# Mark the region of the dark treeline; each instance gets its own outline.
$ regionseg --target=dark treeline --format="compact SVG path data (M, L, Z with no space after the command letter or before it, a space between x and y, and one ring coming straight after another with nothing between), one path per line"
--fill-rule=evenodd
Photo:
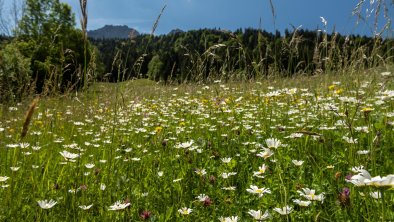
M1 35L0 33L0 44L4 43L5 42L11 40L11 38L7 36Z
M170 34L157 36L145 35L140 35L132 39L125 40L113 39L89 40L98 48L105 70L104 75L98 76L99 80L114 81L120 81L133 78L149 78L156 81L170 82L201 81L209 81L213 79L250 79L272 75L291 76L295 74L314 74L324 72L357 70L382 65L393 60L394 50L393 52L394 43L392 39L373 38L359 35L343 36L337 33L327 34L323 32L298 29L291 32L287 30L283 35L278 31L274 33L249 28L244 30L240 29L233 32L212 29L204 29L185 32L174 32Z
M4 41L7 37L0 34L0 42Z

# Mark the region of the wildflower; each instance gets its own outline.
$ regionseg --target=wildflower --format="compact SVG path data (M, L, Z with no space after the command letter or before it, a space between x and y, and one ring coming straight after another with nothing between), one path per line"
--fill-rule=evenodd
M193 210L193 209L185 207L184 207L180 209L178 209L178 212L182 215L189 215Z
M307 188L302 188L302 191L297 191L299 194L309 200L314 201L316 200L317 201L323 202L324 200L324 193L322 193L318 195L315 194L315 190Z
M359 172L359 174L351 176L351 178L349 179L345 179L346 182L349 182L355 185L356 186L364 186L367 184L364 181L369 178L370 180L371 176L368 171L364 170L365 169L360 169Z
M309 200L305 201L297 199L294 199L293 202L298 205L304 207L308 207L311 203L311 201Z
M32 149L35 151L37 151L41 149L43 147L37 146L32 146Z
M162 177L163 175L163 171L159 171L158 174L159 177Z
M368 126L363 126L365 127L355 127L355 131L360 132L369 133L369 129Z
M78 121L74 122L74 125L77 126L82 126L86 125L82 122L79 122Z
M204 194L201 194L195 198L197 199L201 202L203 202L207 199L209 199L209 196L208 196Z
M80 189L78 188L76 189L69 189L68 192L73 194L77 194L75 193L79 192Z
M65 159L67 161L74 162L76 161L75 158L79 157L79 154L69 153L71 152L65 151L61 151L63 152L59 152Z
M21 149L24 149L29 147L31 145L28 143L20 143L19 145Z
M269 213L267 209L263 215L261 211L262 210L256 210L258 211L253 210L249 210L248 213L250 215L256 220L260 221L265 220L269 218L270 218L270 214Z
M267 169L267 167L264 163L263 165L259 167L259 171L257 171L253 172L253 176L259 177L260 178L264 178L264 176L260 176L265 173Z
M236 187L234 186L230 186L228 187L224 187L221 189L225 190L232 191L236 190Z
M266 188L258 188L258 187L254 185L250 185L250 189L246 189L247 191L248 192L254 194L258 194L260 198L266 193L271 193L270 189Z
M374 110L374 108L369 107L365 107L361 109L361 112L366 113L368 113Z
M175 148L179 148L178 149L182 148L186 149L191 147L193 145L194 141L192 139L191 141L182 143L176 145Z
M381 197L381 192L377 191L373 192L370 192L370 196L375 199L380 199Z
M197 173L197 175L202 176L206 174L206 170L204 169L197 169L196 168L195 173Z
M11 170L15 172L19 170L21 168L19 167L10 167Z
M385 99L389 98L394 97L394 90L386 90L384 91L379 93L383 96L384 100Z
M304 162L305 161L299 160L292 160L292 163L297 166L301 166Z
M94 205L92 204L90 205L80 205L79 208L81 208L83 210L88 210Z
M357 173L361 173L362 171L363 169L364 171L364 166L360 165L362 166L352 167L351 170L352 172Z
M271 152L271 150L267 148L264 148L263 147L264 151L257 154L256 156L261 157L265 159L266 159L273 155L274 154L272 150Z
M232 158L230 157L226 158L221 158L221 160L222 162L227 164L231 162Z
M345 103L353 103L355 104L359 102L356 98L352 97L339 97L339 101L340 100Z
M274 208L273 210L282 215L286 215L291 213L293 209L293 208L289 206L286 206L282 208Z
M345 187L341 190L343 191L339 193L338 198L339 203L343 206L349 206L350 204L350 189L347 187Z
M221 217L217 218L221 221L219 222L237 222L238 220L238 216L234 216L230 217Z
M38 205L43 209L49 209L56 205L57 203L56 201L52 200L40 200L36 202L38 203Z
M230 172L228 173L223 173L222 172L221 177L225 179L229 178L229 177L238 174L235 172Z
M356 152L356 153L360 155L364 155L369 154L370 151L368 150L360 150Z
M15 148L19 147L19 144L7 144L6 147L11 148Z
M356 186L365 186L384 187L394 187L394 175L388 175L383 177L379 176L372 177L369 173L369 172L363 169L359 169L359 174L353 176L349 179L346 179L346 182L350 182Z
M153 214L149 211L145 210L141 213L139 214L141 215L139 215L142 220L148 220L152 215Z
M110 206L108 210L116 211L118 210L122 210L128 207L129 205L130 207L130 203L128 203L130 202L126 203L123 201L119 201L115 202L112 206Z
M304 135L301 133L293 133L291 134L287 137L285 138L289 138L293 139L298 138L300 138Z
M102 183L100 185L100 190L104 191L106 189L106 185Z
M8 180L10 178L6 176L0 176L0 182L4 182Z
M336 94L341 94L344 90L340 88L338 89L337 89L333 92Z
M22 152L23 154L27 156L31 155L31 152Z
M369 186L382 187L394 187L394 175L387 175L389 176L380 177L382 176L378 176L368 179L370 178L366 178L364 181L365 184Z
M272 148L276 149L279 148L282 144L278 139L274 138L270 138L265 140L266 144L269 149L274 149Z
M201 194L195 198L197 199L201 202L203 202L204 206L210 206L212 204L212 200L209 198L210 197L204 194Z
M93 168L95 165L96 164L88 163L90 164L85 164L85 167L89 169Z
M163 127L159 126L158 125L155 129L155 133L160 133L163 129Z
M352 138L350 137L351 138L344 136L342 137L347 143L352 144L357 144L358 143L357 139Z

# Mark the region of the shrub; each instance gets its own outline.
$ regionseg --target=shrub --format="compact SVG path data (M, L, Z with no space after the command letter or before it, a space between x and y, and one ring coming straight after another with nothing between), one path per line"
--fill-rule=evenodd
M27 57L22 54L16 42L10 44L6 45L4 49L0 51L0 102L9 102L18 101L31 91L31 73L30 66L31 60Z

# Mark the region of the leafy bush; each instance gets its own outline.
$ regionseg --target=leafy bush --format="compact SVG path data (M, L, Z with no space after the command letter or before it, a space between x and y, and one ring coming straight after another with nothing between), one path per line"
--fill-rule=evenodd
M0 51L0 102L7 102L19 100L29 92L30 92L32 88L31 84L31 75L30 64L31 60L27 57L22 54L16 42L6 45L4 49Z

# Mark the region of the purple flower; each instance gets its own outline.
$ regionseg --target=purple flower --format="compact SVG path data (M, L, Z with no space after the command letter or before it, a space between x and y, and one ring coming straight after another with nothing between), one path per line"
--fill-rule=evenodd
M146 210L141 213L140 214L140 218L143 220L148 220L152 215L153 214L149 211Z
M342 190L342 192L340 192L338 196L338 200L341 205L341 206L345 207L350 205L350 189L348 187L344 187Z
M342 192L345 196L349 197L350 195L350 189L348 187L344 187L342 190Z
M351 180L351 179L353 175L350 173L349 174L345 176L346 181L347 180ZM345 188L344 187L344 189L345 189ZM348 188L347 187L347 189L348 189Z

